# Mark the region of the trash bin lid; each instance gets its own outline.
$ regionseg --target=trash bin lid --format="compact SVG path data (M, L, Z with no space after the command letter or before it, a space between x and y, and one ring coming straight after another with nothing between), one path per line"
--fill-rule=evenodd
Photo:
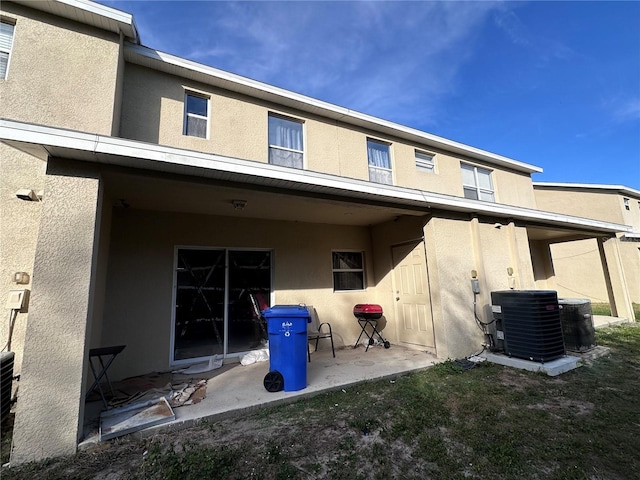
M270 308L263 310L262 313L265 318L296 317L309 318L310 320L310 315L306 305L297 304L299 305L276 305Z

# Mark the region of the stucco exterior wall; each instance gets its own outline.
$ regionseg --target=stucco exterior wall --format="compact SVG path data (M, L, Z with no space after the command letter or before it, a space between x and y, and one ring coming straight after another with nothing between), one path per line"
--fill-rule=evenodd
M390 144L390 154L395 185L459 196L463 196L460 161L492 170L497 202L525 207L535 207L532 185L529 175L482 163L459 158L447 152L430 149L423 145L410 144L397 138L359 129L342 123L268 103L202 84L192 82L138 65L126 63L121 131L123 137L261 162L268 163L268 116L270 112L287 116L304 124L305 169L364 180L369 178L366 142L367 138L373 138ZM209 130L207 139L183 136L184 101L185 91L193 91L209 97ZM435 153L436 173L429 173L417 170L415 163L415 150Z
M615 191L579 189L555 189L536 187L535 192L538 207L546 210L632 226L635 233L640 233L640 197ZM594 302L609 302L608 293L601 260L596 239L592 239L551 245L559 295L569 297L587 298ZM619 252L623 271L631 302L640 303L640 243L632 241L619 241ZM629 210L625 209L624 198L628 199ZM624 235L619 233L619 238Z
M45 189L45 178L46 162L16 150L4 144L0 144L0 303L4 318L8 318L10 311L5 308L9 290L18 289L32 289L33 267L43 202L21 200L16 197L16 192L21 189L33 189L35 193ZM28 316L27 312L17 314L12 339L11 350L15 352L14 370L17 375L21 369L25 330ZM11 281L11 275L16 272L27 272L30 276L30 284L18 285ZM0 325L0 337L3 346L8 340L8 322L2 321Z
M49 457L72 454L76 451L84 407L83 385L86 374L90 314L93 310L95 265L101 197L99 174L92 166L53 159L48 163L45 189L48 195L43 203L42 220L37 242L30 310L27 326L20 384L20 396L17 405L11 459L16 464Z
M596 238L580 241L552 244L551 249L556 277L557 292L560 297L571 298L585 298L595 302L609 302L608 294Z
M620 242L619 248L630 298L632 302L640 304L640 242Z
M15 21L14 39L7 79L0 82L0 117L22 121L110 135L112 131L120 41L120 36L8 2L2 2L1 11L6 18Z
M555 244L551 246L554 268L556 272L556 283L559 297L587 298L593 302L609 302L602 264L596 239L589 239L580 241ZM640 242L619 242L620 255L625 278L631 301L635 303L640 303Z
M431 219L425 227L425 235L436 337L439 357L460 358L480 350L484 340L481 331L475 323L473 306L474 296L471 289L471 271L476 270L480 284L480 293L477 297L477 315L483 322L492 320L490 291L509 289L511 285L506 268L513 267L516 289L534 288L533 269L528 246L524 243L526 232L524 228L518 227L496 229L492 222L453 216Z
M14 38L7 79L0 81L0 117L109 135L113 133L114 121L119 121L116 97L116 82L121 44L119 36L9 2L2 2L0 9L4 18L15 23ZM4 308L9 289L31 289L31 284L17 285L10 282L10 274L21 270L32 275L34 259L43 202L29 202L17 199L15 194L18 189L32 189L36 192L44 191L46 162L0 143L0 304ZM20 374L25 331L28 317L27 312L18 314L13 335L12 348L15 353L15 371ZM6 342L8 331L7 321L0 325L0 337Z
M169 366L172 313L172 287L174 271L174 246L186 246L273 249L273 287L276 304L304 304L314 305L321 320L332 324L336 346L350 345L358 337L359 328L352 314L353 304L365 302L375 302L377 289L372 272L371 238L367 227L348 227L290 222L270 222L261 220L128 210L118 208L113 211L112 230L101 345L127 344L127 347L112 366L114 378L156 371L166 370ZM342 292L333 293L331 251L340 249L365 251L367 287L366 291Z
M590 218L613 223L625 224L621 209L621 202L617 194L588 191L564 190L553 190L542 188L534 188L537 207L541 210L567 214L586 218Z

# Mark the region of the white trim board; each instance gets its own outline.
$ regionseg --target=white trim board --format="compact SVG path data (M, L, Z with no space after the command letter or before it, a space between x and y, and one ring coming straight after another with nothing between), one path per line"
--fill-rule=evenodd
M158 145L131 140L0 119L0 141L45 159L51 156L185 175L231 181L326 195L335 195L428 210L432 208L476 214L482 214L539 223L551 226L580 229L611 234L617 232L632 233L632 227L613 223L508 205L472 200L461 197L381 184L310 171L293 169L264 163Z

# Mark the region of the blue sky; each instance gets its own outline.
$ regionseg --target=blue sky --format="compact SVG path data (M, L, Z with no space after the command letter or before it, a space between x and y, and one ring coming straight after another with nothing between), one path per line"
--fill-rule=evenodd
M537 181L622 184L640 190L640 2L488 2L268 2L106 1L99 2L133 14L144 45L293 91L542 167L545 173L532 176Z

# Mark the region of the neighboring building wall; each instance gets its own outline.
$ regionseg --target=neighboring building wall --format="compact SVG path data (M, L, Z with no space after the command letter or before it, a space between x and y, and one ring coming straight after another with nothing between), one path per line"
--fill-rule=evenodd
M305 169L362 180L369 180L366 139L371 138L390 143L390 153L395 185L405 187L459 196L463 195L460 162L469 163L493 170L493 179L497 202L525 207L534 207L535 203L530 175L496 167L486 163L460 158L446 152L433 150L423 145L411 144L392 136L384 136L345 124L205 85L196 83L127 62L124 86L124 97L120 136L137 140L261 162L268 163L268 115L271 111L304 122ZM200 92L209 97L209 139L183 136L184 101L186 91ZM435 153L436 173L426 173L415 168L415 149Z
M588 190L549 189L535 186L534 190L537 208L541 210L594 219L620 224L626 224L625 220L621 207L621 199L617 193Z
M608 295L600 256L596 238L578 241L552 244L551 249L554 268L556 272L556 284L559 297L566 298L585 298L595 302L609 302Z
M635 233L640 233L640 197L615 190L581 188L552 188L541 186L534 186L537 205L539 209L632 226ZM609 301L602 263L596 239L553 244L551 248L559 296L568 297L587 298L594 302L605 302ZM629 294L632 302L640 304L640 242L620 240L618 248ZM628 198L629 210L625 208L624 198ZM619 239L624 234L618 234Z

